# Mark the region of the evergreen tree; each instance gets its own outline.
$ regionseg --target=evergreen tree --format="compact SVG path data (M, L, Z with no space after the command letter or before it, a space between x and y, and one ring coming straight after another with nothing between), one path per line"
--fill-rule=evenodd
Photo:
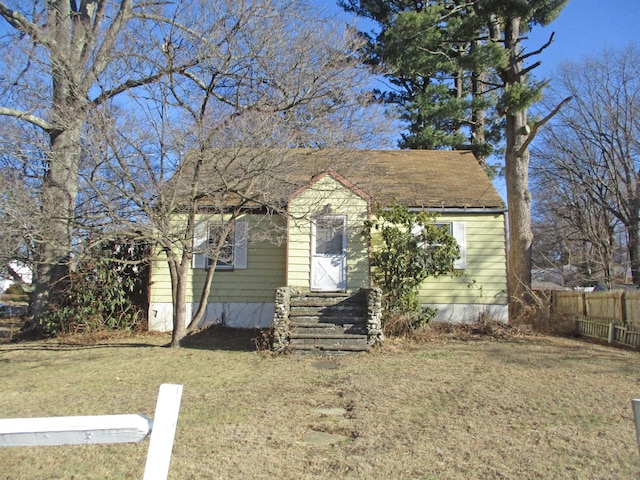
M530 154L528 148L539 128L556 114L567 98L543 119L530 123L528 119L528 107L541 98L545 82L534 82L528 75L540 62L526 66L524 62L543 51L553 39L536 51L526 52L522 44L523 36L535 25L547 25L555 19L568 0L494 0L477 2L479 16L486 19L490 42L500 45L502 49L502 59L494 68L500 81L498 85L502 93L499 103L499 111L505 118L505 176L509 209L509 261L508 280L510 301L509 306L510 319L514 319L526 312L526 306L530 303L532 248L533 234L531 228L531 199L528 174Z
M509 276L510 316L515 318L529 301L531 281L531 252L530 197L528 176L529 156L528 147L539 128L551 118L568 99L564 100L547 117L530 124L527 115L528 106L540 99L545 82L535 82L528 75L540 62L526 63L549 45L553 37L538 50L527 52L522 45L523 37L533 26L550 24L569 0L436 0L421 2L405 0L340 0L340 4L347 10L376 21L381 27L380 33L369 37L369 47L373 60L387 67L390 81L400 91L382 94L387 100L397 102L405 108L404 118L409 120L409 133L403 136L401 146L415 148L463 147L458 141L465 126L470 128L471 141L481 162L491 150L493 135L483 136L488 125L496 126L497 118L485 113L492 112L491 91L497 95L496 111L504 123L505 149L505 171L509 211L510 246L509 251Z
M381 29L377 34L363 33L368 39L367 55L368 61L382 67L391 85L391 90L375 92L387 103L398 106L408 126L399 143L400 148L427 149L453 148L458 149L472 149L483 166L501 138L499 119L495 110L497 97L487 85L489 66L497 62L499 55L493 43L480 41L482 24L473 7L473 3L457 1L436 0L427 2L374 0L370 1L339 1L344 9L375 21Z

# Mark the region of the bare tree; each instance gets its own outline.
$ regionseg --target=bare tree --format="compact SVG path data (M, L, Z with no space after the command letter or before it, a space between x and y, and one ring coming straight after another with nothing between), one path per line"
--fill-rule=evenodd
M356 38L295 0L285 2L264 0L249 3L229 1L216 2L209 14L218 21L197 48L211 52L199 55L203 60L190 69L170 74L161 82L150 85L130 97L129 116L125 119L104 109L94 122L93 164L82 173L93 192L92 202L108 214L113 226L150 240L168 263L172 286L173 308L173 345L178 347L189 326L196 327L205 312L217 263L227 261L228 241L239 227L238 216L249 211L261 213L260 218L286 214L286 197L296 186L282 179L298 167L296 153L304 146L310 154L319 148L388 146L385 128L389 122L378 115L364 93L370 76L353 55L357 45ZM187 287L195 255L204 255L209 264L199 297L200 308L192 318L187 318ZM167 34L164 53L168 64L176 63L182 45ZM203 222L219 228L203 246L193 240ZM201 31L208 18L194 18L190 29ZM268 233L275 241L279 233L270 227Z
M0 269L2 275L20 283L25 280L16 272L12 272L13 265L19 265L34 269L34 259L37 248L48 235L49 222L42 215L39 206L38 191L45 165L46 138L36 129L27 124L17 124L0 117L0 129L3 133L0 143Z
M55 301L63 289L68 271L79 187L78 178L84 135L90 112L103 107L124 92L156 82L167 74L185 71L202 61L202 50L194 47L208 32L194 32L188 26L193 18L206 16L209 2L148 2L135 0L29 1L0 1L0 17L4 22L0 43L2 76L0 80L0 115L31 125L46 135L48 144L39 189L39 204L43 217L48 219L47 239L37 245L35 287L32 303L32 313L36 319L42 315L51 299ZM166 51L180 49L180 55L167 56ZM167 32L171 33L171 43L166 41ZM212 17L210 24L222 21ZM231 21L225 25L232 29Z
M555 92L559 96L570 95L575 98L557 117L552 128L542 133L542 142L536 151L536 174L540 187L560 197L564 204L562 209L556 207L553 211L560 214L560 210L581 236L595 246L599 257L609 259L601 261L605 270L614 257L616 224L622 225L626 233L626 244L633 283L640 284L640 242L639 238L640 206L640 187L638 179L640 171L640 52L637 47L631 46L619 52L605 51L596 57L563 65Z
M568 181L553 168L547 168L558 158L555 156L547 157L534 150L533 173L533 192L535 200L533 204L534 219L533 224L535 231L533 253L533 267L540 269L553 268L561 271L565 286L584 286L599 283L610 285L616 280L616 258L619 223L614 216L589 199L584 186L580 181Z

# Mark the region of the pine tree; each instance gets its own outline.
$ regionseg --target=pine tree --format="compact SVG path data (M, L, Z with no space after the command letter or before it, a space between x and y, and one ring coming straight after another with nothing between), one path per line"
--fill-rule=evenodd
M400 1L351 1L339 2L346 10L374 20L381 28L377 34L364 34L368 40L367 57L369 62L381 66L391 86L389 90L376 92L381 99L399 108L401 118L407 122L407 132L403 133L399 144L400 148L427 149L453 148L458 149L472 149L482 164L486 166L486 159L494 150L501 137L498 118L495 108L497 97L486 85L489 66L496 62L498 54L493 43L480 41L482 24L476 14L472 3L441 0L426 2Z
M555 19L568 0L484 0L480 1L438 0L419 2L404 0L350 0L340 2L345 9L378 22L382 31L369 39L369 48L373 61L387 67L387 76L398 91L380 94L384 98L405 108L404 118L409 122L408 133L403 136L400 146L414 148L464 148L459 136L468 126L470 133L469 147L473 147L482 163L499 137L493 134L499 118L503 121L505 144L505 171L509 212L509 286L511 319L517 317L530 300L532 235L530 221L530 197L528 176L529 154L528 147L538 129L550 119L567 99L540 121L530 123L527 115L528 107L541 98L544 82L533 81L528 74L540 63L527 64L530 59L544 50L552 40L535 51L527 52L522 45L523 35L536 25L546 26ZM496 95L497 102L493 104L491 92ZM493 106L498 116L493 116Z

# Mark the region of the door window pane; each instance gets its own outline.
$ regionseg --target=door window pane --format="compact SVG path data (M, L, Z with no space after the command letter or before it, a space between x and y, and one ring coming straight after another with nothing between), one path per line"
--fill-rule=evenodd
M344 218L328 217L324 217L316 219L316 232L315 253L321 255L341 255L343 252Z

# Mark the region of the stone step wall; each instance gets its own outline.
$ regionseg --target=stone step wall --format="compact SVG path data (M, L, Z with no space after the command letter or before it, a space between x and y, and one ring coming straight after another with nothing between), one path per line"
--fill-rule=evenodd
M379 289L362 289L354 294L298 292L288 286L277 290L274 320L274 349L279 350L292 349L302 351L334 351L338 352L367 351L371 346L381 343L382 335L380 323L381 307L381 294Z

